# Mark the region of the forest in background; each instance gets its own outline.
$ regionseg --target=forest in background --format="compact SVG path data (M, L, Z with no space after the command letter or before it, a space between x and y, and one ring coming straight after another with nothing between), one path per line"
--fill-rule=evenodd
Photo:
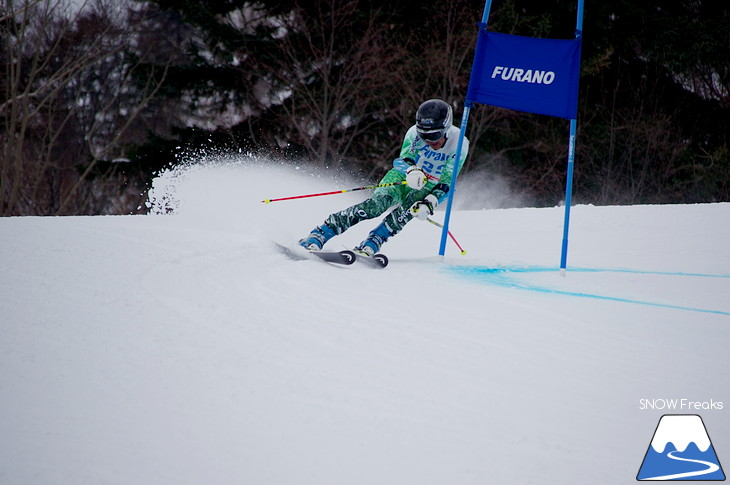
M0 14L0 140L0 216L145 213L147 190L154 175L181 162L183 153L208 150L262 155L283 163L339 169L374 182L389 168L421 101L437 96L452 104L458 124L466 92L484 1L450 0L435 3L345 0L304 1L168 0L91 0L75 4L66 0L6 0ZM730 4L721 0L587 0L585 7L574 194L575 203L614 204L715 202L730 200L730 153L728 131L730 116ZM540 207L560 204L564 197L568 128L566 120L478 105L471 113L467 134L472 147L460 180L503 181L527 204ZM493 0L489 29L504 33L551 38L574 38L575 3L555 0Z

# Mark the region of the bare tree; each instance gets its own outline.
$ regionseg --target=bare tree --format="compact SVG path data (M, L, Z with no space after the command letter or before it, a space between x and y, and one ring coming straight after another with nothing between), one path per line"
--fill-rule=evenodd
M135 46L135 33L126 22L125 3L103 0L85 3L73 11L64 0L26 0L21 2L7 2L8 9L2 32L3 49L2 56L4 75L2 81L3 101L0 105L2 152L2 168L0 174L0 215L39 215L88 213L101 210L93 202L99 182L89 182L98 170L100 161L119 157L129 129L164 80L167 68L149 69L141 76L145 53L151 46Z
M291 127L296 141L321 164L330 164L346 157L362 160L382 156L382 146L379 152L362 153L363 142L370 138L370 147L379 141L372 139L390 119L372 113L387 112L388 102L383 99L396 90L398 63L401 58L398 48L389 39L389 25L384 24L376 11L364 17L357 0L327 0L305 8L300 6L282 20L281 50L285 61L283 66L271 69L271 104L280 105L281 121ZM394 143L389 140L387 150L392 151Z

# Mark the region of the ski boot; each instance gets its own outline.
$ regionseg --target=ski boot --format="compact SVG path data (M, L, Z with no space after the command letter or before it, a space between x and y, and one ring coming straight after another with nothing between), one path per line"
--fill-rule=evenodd
M310 251L319 251L329 239L336 235L335 231L327 225L324 224L313 229L311 233L307 237L300 240L299 244L306 249Z
M379 252L380 248L388 239L392 234L390 230L385 223L382 223L369 233L368 237L357 246L353 251L364 256L372 257Z

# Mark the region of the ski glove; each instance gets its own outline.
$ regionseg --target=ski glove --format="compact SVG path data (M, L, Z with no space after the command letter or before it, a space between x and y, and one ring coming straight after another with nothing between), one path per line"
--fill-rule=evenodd
M424 199L416 202L410 207L409 211L413 216L418 218L421 220L426 220L428 216L433 215L435 209L438 205L438 199L432 194L428 194Z
M421 169L414 165L407 168L406 171L406 182L409 188L415 190L419 190L423 188L426 184L427 178L425 174Z

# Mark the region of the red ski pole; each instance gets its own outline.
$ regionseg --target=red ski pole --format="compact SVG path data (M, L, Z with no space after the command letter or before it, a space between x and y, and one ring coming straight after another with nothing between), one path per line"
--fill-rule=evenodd
M357 191L361 190L374 189L380 187L382 187L407 184L405 180L401 182L398 182L372 185L361 187L349 189L339 190L328 192L319 193L295 196L271 199L267 199L260 201L267 204L272 202L279 201L297 199L329 195L338 194Z
M453 235L449 229L448 234L449 236L459 249L461 251L460 255L466 255L466 250L464 250L458 242ZM438 227L443 229L443 225L429 218L425 219L432 224Z

